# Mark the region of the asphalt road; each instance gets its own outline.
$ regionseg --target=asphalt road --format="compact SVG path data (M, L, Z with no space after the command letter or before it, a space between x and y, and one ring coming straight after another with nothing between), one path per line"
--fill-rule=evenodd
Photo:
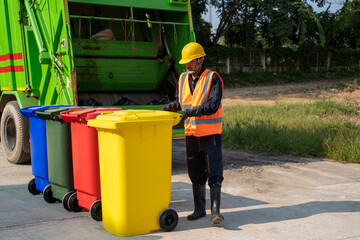
M225 218L225 222L218 226L211 226L210 222L209 199L209 189L207 189L207 216L197 221L190 222L185 217L192 212L192 199L191 184L186 173L185 149L183 141L176 141L173 145L173 165L171 199L170 207L177 211L180 218L177 228L171 232L156 232L144 235L125 238L129 239L238 239L302 239L360 239L360 164L343 164L329 160L304 158L274 157L228 150L224 150L224 178L222 200L222 213ZM72 213L65 210L60 203L49 204L44 201L41 195L33 196L27 191L27 184L33 177L31 173L31 165L13 165L7 162L0 150L0 239L8 240L23 239L31 240L52 239L121 239L104 230L101 222L97 222L91 219L88 212ZM144 187L149 183L144 182Z

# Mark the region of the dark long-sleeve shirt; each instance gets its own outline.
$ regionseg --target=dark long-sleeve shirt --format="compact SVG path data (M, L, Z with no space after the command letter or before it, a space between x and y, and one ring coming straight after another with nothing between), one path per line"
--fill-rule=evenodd
M221 103L222 95L222 83L218 74L214 73L212 80L208 98L208 100L205 104L200 107L204 108L202 110L202 114L204 115L208 115L215 114L217 111ZM188 80L191 93L193 94L194 90L199 79L201 75L206 69L203 65L202 69L197 77L193 80L191 75L189 73L188 78ZM175 100L177 106L175 107L174 111L181 110L181 106L178 99L179 85L178 85L176 89Z

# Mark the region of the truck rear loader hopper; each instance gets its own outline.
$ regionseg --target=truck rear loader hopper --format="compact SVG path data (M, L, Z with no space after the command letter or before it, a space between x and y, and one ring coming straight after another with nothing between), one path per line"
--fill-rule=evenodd
M3 35L0 39L0 75L1 97L0 103L1 121L1 142L6 158L13 163L27 163L30 159L30 150L28 120L20 115L19 109L27 106L60 104L104 106L123 105L128 99L140 105L136 106L120 106L124 109L135 108L160 109L162 105L153 105L155 100L165 96L171 100L174 98L175 88L180 73L186 69L178 63L183 45L195 40L191 17L190 0L42 0L0 0L0 31Z

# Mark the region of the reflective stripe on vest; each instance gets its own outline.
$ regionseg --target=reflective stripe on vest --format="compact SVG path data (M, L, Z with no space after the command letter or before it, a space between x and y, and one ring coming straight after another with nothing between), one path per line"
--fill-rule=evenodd
M190 124L190 121L192 125L209 124L213 124L220 123L222 122L222 118L217 118L213 119L196 119L194 120L186 119L185 124Z
M210 76L212 76L213 71L211 71L209 70L206 76L204 86L205 86L202 99L201 100L201 105L205 104L207 102L208 94L208 93L210 89L210 85L212 84L209 84L210 80Z

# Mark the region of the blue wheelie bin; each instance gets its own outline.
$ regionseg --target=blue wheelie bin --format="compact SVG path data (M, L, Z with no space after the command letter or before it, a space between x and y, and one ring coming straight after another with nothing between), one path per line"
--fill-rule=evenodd
M34 179L30 180L28 187L29 192L34 195L41 193L43 193L45 188L50 184L48 176L47 146L46 141L46 121L40 118L36 115L36 111L56 107L66 107L70 105L43 105L41 106L32 106L20 109L20 113L25 117L29 117L30 142L31 152L32 174L34 175ZM49 202L54 202L57 200L55 199Z

